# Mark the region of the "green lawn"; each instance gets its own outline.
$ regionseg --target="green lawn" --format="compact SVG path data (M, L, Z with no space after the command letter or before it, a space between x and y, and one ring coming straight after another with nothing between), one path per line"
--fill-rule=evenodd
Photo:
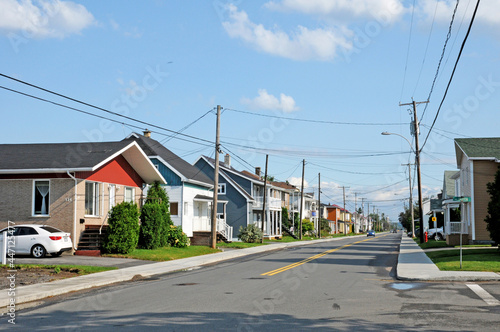
M486 249L468 249L462 251L462 271L479 271L500 272L500 251L496 248ZM460 271L460 260L459 256L460 250L455 249L453 250L447 250L431 252L426 252L427 256L437 265L440 270L447 271Z
M220 250L211 248L207 246L191 246L184 248L166 247L153 250L143 249L134 249L131 253L127 254L104 254L103 256L111 257L128 258L156 261L166 261L185 258L220 252Z

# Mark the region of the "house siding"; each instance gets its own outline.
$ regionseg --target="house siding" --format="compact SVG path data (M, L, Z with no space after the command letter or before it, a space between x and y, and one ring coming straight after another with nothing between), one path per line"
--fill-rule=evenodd
M498 169L498 164L491 161L473 161L474 179L474 206L475 228L475 241L491 241L489 233L486 229L486 222L483 220L486 218L488 205L491 199L487 191L487 184L494 181L494 176Z
M157 159L155 158L150 158L151 162L156 166L158 167L158 170L165 180L169 186L182 186L182 179L174 172L172 170Z

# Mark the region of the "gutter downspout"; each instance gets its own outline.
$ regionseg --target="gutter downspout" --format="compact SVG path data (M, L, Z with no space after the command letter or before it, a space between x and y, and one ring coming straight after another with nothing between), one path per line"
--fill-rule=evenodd
M76 243L76 230L77 210L77 180L74 176L70 174L69 169L67 172L68 176L74 180L75 181L74 192L74 214L73 233L74 238L73 241L73 247L75 251L77 250Z

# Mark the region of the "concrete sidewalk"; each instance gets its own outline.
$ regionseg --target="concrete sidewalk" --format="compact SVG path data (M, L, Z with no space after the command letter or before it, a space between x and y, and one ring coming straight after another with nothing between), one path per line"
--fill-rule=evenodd
M272 244L244 249L233 250L212 254L181 259L169 261L153 263L146 261L141 265L123 268L116 270L102 272L45 283L16 287L15 292L15 301L16 305L68 293L131 280L135 277L144 277L191 269L200 266L232 259L249 255L288 248L341 240L345 238L335 238L333 239L327 239L298 242ZM0 307L5 309L12 299L8 294L10 289L5 289L0 292ZM365 237L365 235L353 236L354 237Z
M245 249L233 250L212 254L170 261L154 263L147 261L140 265L125 267L116 270L97 273L45 283L16 287L14 297L9 296L9 289L0 290L0 312L4 312L11 300L15 298L15 304L17 305L68 293L131 280L135 277L148 277L172 272L192 269L200 266L250 255L288 248L341 240L345 238L335 238L310 241L271 244ZM468 281L489 280L500 280L500 274L485 272L451 272L440 271L425 254L423 250L410 238L402 236L397 269L397 279L404 280L422 281L431 280ZM364 234L352 237L366 237Z
M412 238L403 235L401 242L397 268L397 279L401 280L416 281L500 281L500 274L489 272L455 271L440 271L438 267L429 259L425 253L416 243Z

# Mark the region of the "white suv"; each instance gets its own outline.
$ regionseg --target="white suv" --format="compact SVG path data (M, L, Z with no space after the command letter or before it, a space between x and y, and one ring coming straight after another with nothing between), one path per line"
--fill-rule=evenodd
M43 258L48 252L53 256L59 256L65 251L70 251L72 248L72 242L69 233L64 232L51 226L30 224L31 225L18 225L2 229L0 232L0 243L3 243L3 232L7 232L7 238L10 244L12 239L14 242L14 255L23 254L30 254L36 258Z

